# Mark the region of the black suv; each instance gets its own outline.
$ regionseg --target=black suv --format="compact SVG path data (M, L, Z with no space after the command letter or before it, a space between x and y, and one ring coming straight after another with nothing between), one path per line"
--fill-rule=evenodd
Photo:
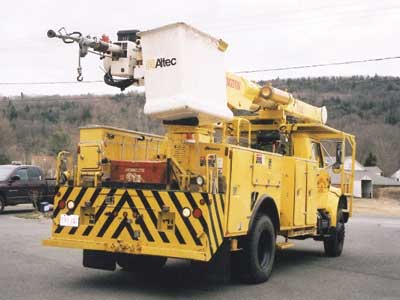
M36 209L39 207L40 202L49 200L53 198L55 190L55 187L49 184L40 168L35 166L25 165L0 165L0 213L3 211L5 206L11 206L26 203L32 203Z

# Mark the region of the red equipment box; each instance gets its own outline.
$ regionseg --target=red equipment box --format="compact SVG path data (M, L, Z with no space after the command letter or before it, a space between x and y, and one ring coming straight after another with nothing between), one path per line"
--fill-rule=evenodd
M110 162L111 171L110 178L112 182L133 183L160 184L167 184L167 161L117 161L115 160Z

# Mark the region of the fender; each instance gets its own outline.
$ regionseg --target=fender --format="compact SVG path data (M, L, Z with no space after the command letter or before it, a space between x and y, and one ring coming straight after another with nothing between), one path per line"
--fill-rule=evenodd
M280 224L279 213L274 199L268 195L264 194L266 195L261 195L256 202L252 211L252 212L249 224L249 230L252 228L256 215L260 213L263 213L269 216L274 225L276 233L277 234L280 230Z
M338 208L340 207L341 208L345 210L348 210L348 201L346 196L342 195L341 195L339 199ZM347 223L349 218L349 211L345 211L344 213L343 211L344 221L346 223Z
M343 195L339 196L335 193L331 191L330 192L328 197L327 210L328 211L331 218L331 224L336 224L337 220L336 219L337 211L339 207L346 210L348 209L348 206L347 197ZM349 214L348 212L344 212L345 223L347 222L349 218Z

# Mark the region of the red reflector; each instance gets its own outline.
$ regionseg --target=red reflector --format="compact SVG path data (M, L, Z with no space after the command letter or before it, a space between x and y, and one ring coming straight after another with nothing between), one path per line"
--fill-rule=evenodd
M202 213L201 209L197 208L193 210L193 217L198 218L202 217Z
M62 200L58 202L58 206L60 209L64 209L66 205L66 202Z

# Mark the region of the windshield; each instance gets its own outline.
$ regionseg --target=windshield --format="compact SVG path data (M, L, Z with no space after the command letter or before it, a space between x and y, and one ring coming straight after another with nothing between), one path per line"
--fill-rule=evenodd
M0 166L0 181L6 180L9 176L11 173L15 168L14 166Z

